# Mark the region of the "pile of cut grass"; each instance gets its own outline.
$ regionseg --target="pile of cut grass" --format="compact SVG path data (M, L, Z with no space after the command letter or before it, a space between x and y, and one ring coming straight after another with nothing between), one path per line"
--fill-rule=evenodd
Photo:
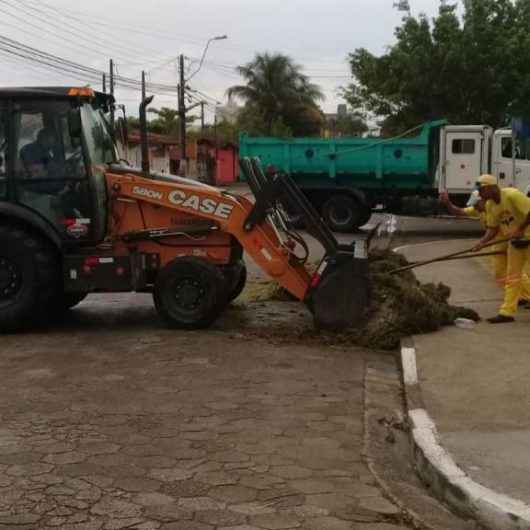
M369 261L371 292L371 302L358 326L332 336L328 332L322 333L306 330L302 334L307 338L314 338L315 333L327 342L347 343L378 350L391 350L399 347L401 339L413 335L434 332L445 326L452 325L457 318L465 318L477 321L481 319L476 312L468 308L450 305L448 301L451 291L449 287L443 284L421 284L412 271L408 271L390 275L390 271L409 264L402 255L389 251L373 251L370 256ZM244 302L293 301L292 296L272 280L248 283L242 297Z

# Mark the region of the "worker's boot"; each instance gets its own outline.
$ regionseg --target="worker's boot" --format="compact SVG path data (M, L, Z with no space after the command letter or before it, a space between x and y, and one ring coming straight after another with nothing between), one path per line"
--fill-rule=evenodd
M492 324L496 324L514 322L515 318L513 317L499 314L497 316L487 319L488 322Z

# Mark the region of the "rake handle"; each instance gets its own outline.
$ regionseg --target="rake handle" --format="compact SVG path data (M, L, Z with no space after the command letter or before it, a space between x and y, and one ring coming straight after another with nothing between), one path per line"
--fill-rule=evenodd
M430 259L418 262L390 271L390 274L395 274L413 269L420 266L426 265L437 262L449 260L466 254L473 253L474 247L471 248ZM508 238L501 240L496 240L483 245L483 248L487 248L495 245L500 244L511 241L512 238ZM479 257L479 255L475 253L468 257Z

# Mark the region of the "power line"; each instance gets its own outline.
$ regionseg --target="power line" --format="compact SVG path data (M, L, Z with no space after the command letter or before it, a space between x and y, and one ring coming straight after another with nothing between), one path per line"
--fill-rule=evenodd
M105 26L110 28L115 36L117 30L126 31L129 35L133 32L137 34L141 34L159 39L162 38L168 40L180 42L187 42L203 47L207 37L186 35L184 34L175 33L173 29L157 29L157 31L146 31L145 28L132 25L119 23L114 19L103 17L99 14L95 16L83 11L64 8L61 8L61 12L82 17L84 21L93 21L97 27ZM39 0L38 4L53 7L45 1ZM225 47L240 51L240 47L224 45Z
M17 0L30 8L47 16L52 12L57 16L73 21L76 25L81 27L85 33L87 25L95 29L98 37L101 43L109 43L115 47L123 50L128 54L135 51L150 55L155 54L159 54L159 51L138 48L133 41L121 39L118 41L114 32L102 29L99 25L90 21L82 19L74 15L63 9L59 9L41 0L30 2L34 7L28 6L28 0ZM111 39L100 38L100 35L105 35ZM138 57L134 57L134 61L137 61Z
M86 77L101 79L104 72L100 70L80 64L50 53L28 46L9 38L0 35L0 42L7 51L36 63L43 62L48 66L53 68L67 70L71 73L78 73L82 72ZM172 94L176 92L175 86L158 83L149 83L148 85L150 92L166 92ZM115 78L117 83L135 89L140 89L141 85L140 81L132 78L117 75Z
M33 19L45 24L50 27L58 29L61 35L67 34L75 37L76 42L82 41L90 43L91 47L89 49L98 53L107 55L109 54L109 50L107 46L104 48L100 46L94 47L95 43L103 39L93 39L84 36L85 31L81 32L77 31L73 31L63 26L52 21L49 14L41 9L28 4L22 0L14 0L18 3L14 4L9 0L0 0L3 3L13 8L20 10ZM130 61L133 56L128 54L126 55L120 55L116 53L112 53L117 57ZM135 56L133 60L138 59Z
M73 35L77 39L73 40L63 35L65 34L57 34L57 33L39 25L33 23L24 18L4 9L0 9L1 12L20 22L36 29L39 33L44 32L56 37L84 51L89 50L99 55L108 56L108 50L103 50L87 44L82 44L78 41L85 40L76 33L64 30L67 34ZM7 0L0 0L0 3L7 6L21 11L27 15L44 23L49 24L47 20L32 14L20 6L14 6Z

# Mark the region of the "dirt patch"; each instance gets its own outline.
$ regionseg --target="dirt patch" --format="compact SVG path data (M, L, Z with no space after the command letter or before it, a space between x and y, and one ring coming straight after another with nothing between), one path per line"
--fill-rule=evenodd
M402 255L389 251L374 251L370 257L370 272L372 291L370 306L366 310L365 318L357 326L339 334L323 333L311 328L285 329L285 333L275 333L276 337L287 335L290 339L316 340L339 345L346 343L381 350L391 350L398 347L403 337L436 331L443 326L452 325L457 318L468 318L476 321L480 320L478 314L471 309L449 305L448 301L451 291L449 287L443 284L421 284L411 270L397 275L389 272L408 263ZM281 300L285 301L293 298L274 282L261 281L254 284L249 284L243 295L243 301L250 303L257 301Z
M277 283L269 280L258 280L254 281L248 282L238 301L242 303L274 301L295 301L296 299L287 291Z

